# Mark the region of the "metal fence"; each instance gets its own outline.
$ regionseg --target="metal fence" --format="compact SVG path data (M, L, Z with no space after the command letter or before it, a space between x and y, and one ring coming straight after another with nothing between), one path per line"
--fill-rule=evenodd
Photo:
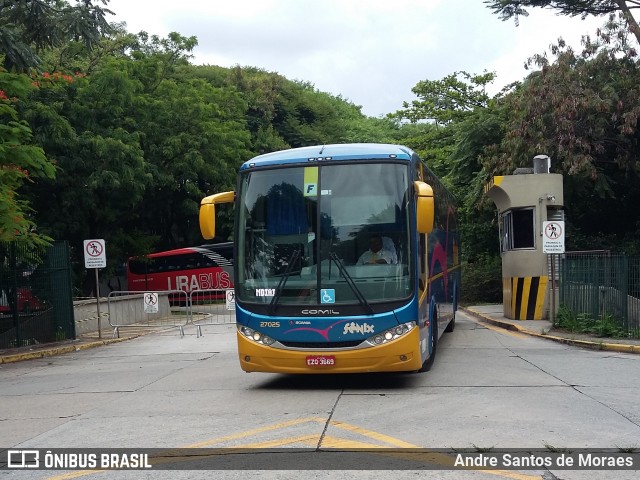
M606 321L615 325L614 333L625 336L640 338L640 257L632 257L604 252L597 253L580 252L563 254L560 264L560 282L559 295L560 305L573 315L580 318L583 323L591 319L601 322Z
M128 327L142 328L149 327L156 328L160 327L177 328L182 336L184 336L184 328L190 319L189 300L187 292L180 290L171 290L167 291L146 292L128 291L111 291L108 297L108 313L109 323L113 331L113 337L117 339L121 328Z
M208 289L210 290L195 290L191 292L189 296L190 314L190 320L196 327L197 337L202 336L202 326L206 325L235 324L235 298L232 290Z
M187 291L178 290L161 291L151 292L123 291L110 292L107 304L109 324L113 331L114 338L119 336L120 329L127 327L136 328L157 327L177 328L184 337L184 328L190 325L195 325L198 338L202 335L202 326L207 325L235 324L235 303L233 299L233 290L214 289Z
M75 338L75 329L73 307L70 256L67 242L58 242L46 248L39 249L27 246L17 242L0 242L0 348L9 348L32 345Z

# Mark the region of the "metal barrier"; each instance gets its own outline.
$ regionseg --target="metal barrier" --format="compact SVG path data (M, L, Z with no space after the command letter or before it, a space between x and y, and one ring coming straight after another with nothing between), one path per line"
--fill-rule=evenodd
M111 292L108 297L108 316L110 326L114 329L113 338L119 338L119 329L125 327L155 327L174 327L179 329L182 338L184 334L184 327L189 320L189 299L186 292L181 290L170 290L166 291L150 292L116 291Z
M640 257L598 252L568 252L562 256L560 267L560 303L576 314L580 314L585 318L603 324L607 319L614 323L621 334L634 338L640 338Z
M235 300L233 290L215 289L206 289L204 290L195 290L190 292L189 296L190 314L189 312L190 321L197 328L197 338L202 336L201 325L210 325L231 324L235 323Z
M68 242L57 242L45 248L35 247L18 242L0 242L0 349L39 344L75 338L73 314L71 266Z

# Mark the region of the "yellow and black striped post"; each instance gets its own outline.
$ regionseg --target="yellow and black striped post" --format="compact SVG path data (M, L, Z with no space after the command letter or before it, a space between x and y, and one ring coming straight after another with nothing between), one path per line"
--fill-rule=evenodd
M529 276L527 277L509 277L503 278L503 303L506 316L512 319L523 320L542 320L544 312L544 306L547 290L548 278L545 276Z

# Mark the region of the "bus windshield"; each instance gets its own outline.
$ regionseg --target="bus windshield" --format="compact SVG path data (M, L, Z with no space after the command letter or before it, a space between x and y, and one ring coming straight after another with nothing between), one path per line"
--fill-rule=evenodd
M316 305L320 306L370 304L409 298L413 287L409 247L409 171L406 163L372 163L332 163L251 171L243 174L240 181L238 222L238 277L236 283L238 300L253 303L287 305Z

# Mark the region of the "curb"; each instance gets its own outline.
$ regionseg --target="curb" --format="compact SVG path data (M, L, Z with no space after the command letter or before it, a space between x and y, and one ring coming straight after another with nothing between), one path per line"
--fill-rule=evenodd
M88 349L129 340L142 336L140 335L133 335L129 337L102 340L89 342L76 345L69 345L35 351L8 355L4 355L0 356L0 364L5 364L28 360L43 358Z
M510 322L493 319L479 312L463 307L457 307L461 310L475 317L483 322L509 330L518 332L532 336L549 340L564 344L593 350L610 351L625 353L640 354L640 345L622 344L573 339L538 333L522 327Z

